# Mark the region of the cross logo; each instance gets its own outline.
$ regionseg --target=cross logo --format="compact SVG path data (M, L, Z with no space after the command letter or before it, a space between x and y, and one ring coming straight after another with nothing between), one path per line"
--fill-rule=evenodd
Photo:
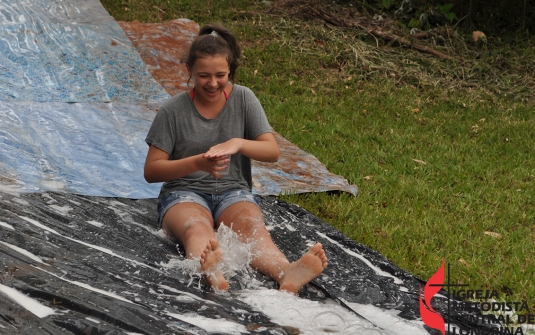
M448 266L447 283L444 283L444 261L443 259L441 266L435 274L430 277L425 286L423 291L423 293L420 286L420 295L419 299L420 305L420 313L423 323L431 328L439 330L444 335L446 334L445 326L445 322L441 314L439 313L432 307L431 302L432 298L444 287L446 287L448 291L448 302L447 313L450 314L450 297L449 290L451 287L468 286L468 284L450 284L450 263ZM449 324L448 325L448 333L450 333Z

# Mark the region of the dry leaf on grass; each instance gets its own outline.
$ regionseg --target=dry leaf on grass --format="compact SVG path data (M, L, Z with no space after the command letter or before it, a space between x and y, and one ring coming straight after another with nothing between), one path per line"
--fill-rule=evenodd
M479 31L474 31L472 35L472 39L474 42L478 42L481 41L485 43L487 43L487 38L485 34L483 32Z
M485 231L484 234L497 238L501 238L503 236L500 234L495 232Z
M415 162L419 163L420 164L424 165L428 164L426 162L422 160L412 158L414 159L411 159Z
M458 262L466 266L467 267L469 267L469 263L463 259L459 259L458 261L460 261Z

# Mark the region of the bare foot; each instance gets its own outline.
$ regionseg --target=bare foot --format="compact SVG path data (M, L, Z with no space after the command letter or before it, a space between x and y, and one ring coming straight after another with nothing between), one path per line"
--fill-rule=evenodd
M280 290L287 291L296 294L305 285L320 274L328 264L328 260L322 247L321 243L316 243L309 251L298 260L290 264L286 270L280 282Z
M200 261L202 270L205 274L205 278L209 285L214 288L220 290L228 290L229 286L221 271L217 269L217 266L221 260L223 256L223 252L218 246L218 242L212 237L201 255Z

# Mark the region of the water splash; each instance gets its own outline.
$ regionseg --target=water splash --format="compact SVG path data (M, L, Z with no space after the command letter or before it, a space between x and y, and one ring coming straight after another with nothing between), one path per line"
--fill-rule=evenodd
M224 255L219 267L225 277L233 284L234 282L238 284L241 289L246 288L256 288L261 286L261 284L255 277L255 271L251 268L250 263L256 255L253 251L255 243L254 241L242 242L237 234L230 227L221 224L216 233L216 238L219 242L219 246L222 250Z
M221 224L216 233L216 239L219 243L219 247L223 252L223 257L217 268L221 271L226 279L230 282L231 286L237 285L237 289L251 288L251 289L260 287L261 283L254 276L255 271L249 265L255 255L253 251L254 245L254 241L245 243L241 241L237 234L229 227ZM200 288L203 275L200 264L200 258L185 258L181 256L171 259L167 264L161 263L159 264L165 268L176 269L189 276L188 286L194 284Z
M222 294L233 296L269 317L272 322L299 330L300 334L307 335L355 334L374 335L424 334L426 330L406 322L401 322L395 317L377 308L374 311L377 326L331 299L316 301L300 298L290 293L267 288L265 284L256 279L255 272L249 265L254 256L254 242L243 243L232 229L222 224L215 235L224 254L223 258L219 265L220 270L231 285L230 291ZM165 266L179 269L191 277L188 286L195 282L200 286L202 275L199 258L194 259L175 258ZM377 322L388 317L393 320L391 322Z

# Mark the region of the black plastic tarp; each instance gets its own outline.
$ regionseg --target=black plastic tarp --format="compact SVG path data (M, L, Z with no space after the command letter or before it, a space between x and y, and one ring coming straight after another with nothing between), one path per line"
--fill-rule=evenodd
M231 287L228 293L215 293L203 285L196 273L189 270L179 247L159 231L156 222L156 199L139 200L85 196L64 193L0 194L0 334L239 334L417 334L438 333L425 327L420 319L418 293L422 281L396 266L376 252L351 240L329 225L299 207L272 197L258 197L274 241L290 260L298 259L315 241L322 242L330 262L324 273L303 288L297 297L278 292L274 281L245 268L230 279ZM435 298L437 310L445 312L447 299Z

